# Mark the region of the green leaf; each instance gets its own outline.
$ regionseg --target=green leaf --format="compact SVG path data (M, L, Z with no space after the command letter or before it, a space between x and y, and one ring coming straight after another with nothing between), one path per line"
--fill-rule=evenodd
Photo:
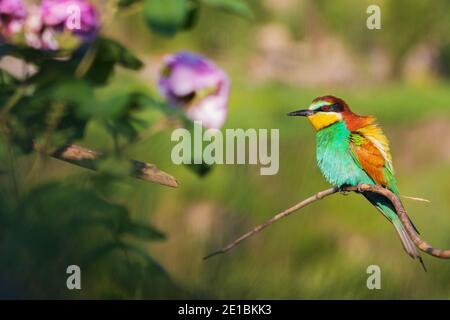
M95 56L86 74L86 78L95 84L100 85L105 84L113 73L115 65L119 65L128 69L137 70L143 66L143 63L128 49L115 40L109 38L99 37L93 45L94 47L93 51Z
M0 47L0 57L8 55L23 59L26 61L38 64L46 60L56 58L54 57L65 56L66 52L53 51L39 50L23 45L2 44Z
M150 28L155 32L168 36L174 35L178 30L182 29L185 22L187 10L186 0L145 0L143 13L146 21Z
M200 9L199 5L193 4L187 9L186 15L184 23L182 27L184 30L188 30L193 28L196 24L198 20Z
M89 118L80 112L95 104L95 97L91 86L85 80L61 78L58 81L49 82L50 78L45 80L45 85L41 82L36 87L32 95L24 96L11 111L12 120L11 124L13 128L12 133L12 138L16 146L23 152L28 153L31 151L32 141L43 142L50 147L55 147L70 143L75 139L82 137L84 132L85 127Z
M184 112L177 107L172 105L167 104L167 103L160 100L155 99L147 94L140 94L137 98L137 102L142 106L156 109L162 112L168 116L177 118L181 120L187 129L193 128L194 123L188 118Z
M99 38L97 41L98 49L96 57L97 60L108 62L118 63L125 67L130 69L137 70L142 67L143 64L132 52L115 40L108 38Z
M118 2L118 6L121 8L125 8L130 6L134 4L143 1L141 0L119 0Z
M94 96L93 91L89 84L84 81L80 80L70 80L61 82L45 91L52 100L53 100L73 103L82 107L90 106L94 101Z
M127 112L127 108L130 101L130 92L123 90L118 90L115 92L111 92L111 90L105 90L105 88L110 89L107 87L96 90L96 94L98 98L96 103L86 106L86 108L80 110L81 114L87 117L93 117L104 120L109 119L114 119L119 117L123 113ZM108 95L104 94L107 93Z
M129 234L139 239L151 241L154 240L163 240L165 239L165 235L163 233L148 225L143 224L139 223L133 223L131 222L124 226L123 227L122 231L125 233Z
M241 0L201 0L201 2L212 7L226 11L230 12L231 13L240 15L246 18L252 18L253 16L252 10L246 2Z
M11 75L6 71L0 69L0 92L4 91L4 88L7 86L15 86L19 84L19 82Z
M30 82L36 82L40 86L51 85L64 79L80 78L79 70L81 66L86 68L81 74L83 79L87 79L92 85L103 85L107 82L114 71L114 66L119 65L134 70L141 68L143 64L132 52L115 40L103 37L100 37L88 47L81 48L73 53L69 59L41 59L39 72L30 79Z
M19 84L19 81L18 81L11 75L7 72L3 70L0 70L0 110L4 107L7 101L13 96L16 91Z

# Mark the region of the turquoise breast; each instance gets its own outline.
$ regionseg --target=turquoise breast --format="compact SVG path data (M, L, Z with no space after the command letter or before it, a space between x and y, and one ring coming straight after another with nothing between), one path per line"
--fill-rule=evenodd
M350 185L356 185L360 183L373 183L373 181L357 164L351 153L349 144L350 132L346 127L344 121L340 121L327 127L322 129L317 132L316 141L317 145L316 150L316 154L318 165L322 173L328 182L335 186Z

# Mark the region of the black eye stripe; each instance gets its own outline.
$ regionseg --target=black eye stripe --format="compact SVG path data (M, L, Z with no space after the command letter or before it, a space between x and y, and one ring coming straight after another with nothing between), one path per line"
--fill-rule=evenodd
M333 111L338 112L342 112L343 110L343 106L341 104L337 103L333 104L332 107Z
M340 104L338 103L334 103L336 104L329 105L325 105L314 110L314 112L342 112L344 111L344 107Z
M336 103L332 105L326 105L321 107L320 110L320 111L329 112L342 112L343 110L343 106L337 103Z

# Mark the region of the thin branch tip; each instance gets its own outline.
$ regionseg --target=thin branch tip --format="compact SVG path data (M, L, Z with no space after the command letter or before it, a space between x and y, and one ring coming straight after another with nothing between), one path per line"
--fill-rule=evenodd
M227 251L218 250L220 251L216 251L209 254L203 257L203 260L206 260L214 256L223 254Z

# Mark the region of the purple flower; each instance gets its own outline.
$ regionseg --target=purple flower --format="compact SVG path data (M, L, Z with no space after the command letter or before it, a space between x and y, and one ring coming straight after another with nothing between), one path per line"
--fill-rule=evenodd
M99 21L97 12L92 4L84 0L42 0L40 7L32 6L29 8L25 24L25 38L28 45L36 49L51 50L57 50L61 47L67 47L67 41L72 44L80 41L91 41L95 39L99 28ZM69 37L61 37L63 33L69 34ZM70 35L76 35L72 38Z
M99 21L97 13L94 6L86 0L43 0L41 4L41 11L42 21L45 26L50 27L58 31L69 30L82 38L89 39L95 38L97 32L99 27Z
M0 0L0 33L1 37L8 39L11 35L20 31L21 31L26 14L25 8L22 0Z
M53 50L57 50L59 45L55 38L55 31L51 28L45 28L43 24L42 17L40 13L40 8L36 6L31 6L28 11L27 18L25 24L25 39L27 44L31 47L36 49Z
M182 108L185 112L188 118L194 121L201 121L204 127L209 128L220 129L226 120L229 94L229 80L225 72L219 68L211 61L199 55L187 52L181 52L165 58L158 83L158 87L161 95L170 103Z

